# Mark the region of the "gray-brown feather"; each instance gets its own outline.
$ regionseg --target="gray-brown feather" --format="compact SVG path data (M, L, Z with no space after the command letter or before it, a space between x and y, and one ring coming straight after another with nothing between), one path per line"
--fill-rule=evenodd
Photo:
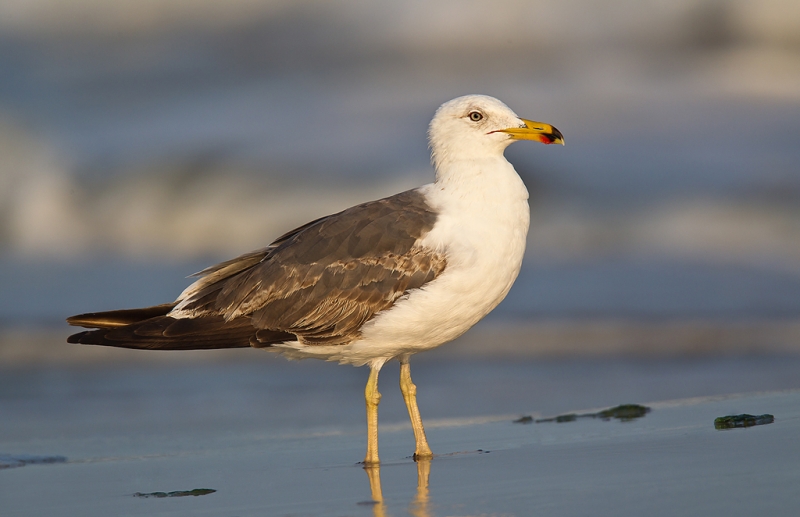
M200 278L185 291L176 303L140 309L85 314L68 319L69 324L100 328L70 336L69 342L132 348L171 350L254 346L261 347L298 339L308 345L322 344L327 345L346 344L358 336L361 326L410 291L424 286L444 270L446 263L443 252L420 247L417 243L433 226L436 216L419 191L409 191L391 197L359 205L339 213L313 221L281 236L269 246L208 268L197 274Z
M357 337L360 327L377 313L390 307L400 297L434 279L445 267L444 253L418 246L417 241L433 227L436 217L419 192L409 191L391 197L353 207L337 214L320 219L283 236L269 247L208 269L200 274L206 275L189 288L178 309L193 315L221 315L228 321L247 315L255 328L290 332L307 344L343 345ZM257 335L254 346L261 342Z

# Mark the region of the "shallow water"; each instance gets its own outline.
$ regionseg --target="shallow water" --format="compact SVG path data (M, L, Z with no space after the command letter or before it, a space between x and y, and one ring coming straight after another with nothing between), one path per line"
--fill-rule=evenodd
M758 510L786 516L796 506L798 397L797 358L776 357L662 361L524 361L416 360L413 365L421 409L436 458L416 466L409 457L414 443L397 384L397 368L389 363L381 376L381 469L366 472L357 464L364 452L363 369L313 362L290 363L250 350L252 360L214 365L128 365L118 363L90 366L4 370L0 376L0 407L5 419L0 431L0 452L14 456L65 457L61 463L35 464L0 470L0 508L12 515L60 514L66 508L88 516L113 514L274 515L520 515L545 512L563 515L613 515L642 512L652 515L706 515L722 509L726 515L749 515ZM538 419L571 413L589 413L623 403L639 403L651 408L644 416L628 421L579 418L569 422L513 423L522 415L534 415ZM742 413L775 415L774 423L748 429L714 430L714 418ZM217 491L194 497L144 498L134 494L179 493L203 489Z

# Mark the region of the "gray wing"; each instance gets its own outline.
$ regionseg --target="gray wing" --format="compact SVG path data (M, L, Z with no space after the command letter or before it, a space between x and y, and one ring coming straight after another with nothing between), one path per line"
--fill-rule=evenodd
M332 345L348 343L358 336L360 327L377 313L390 307L401 296L430 282L444 270L446 264L444 252L420 247L417 242L433 227L436 216L419 191L412 190L387 198L356 206L339 213L313 221L281 237L268 247L209 268L199 273L202 277L182 294L174 311L188 317L222 316L226 322L245 317L257 331L252 346L266 346L276 331L294 333L303 343Z

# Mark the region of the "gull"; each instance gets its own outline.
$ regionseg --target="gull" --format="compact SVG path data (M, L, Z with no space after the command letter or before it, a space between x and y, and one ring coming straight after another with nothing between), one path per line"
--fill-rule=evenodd
M428 132L435 182L379 200L367 202L308 223L277 238L269 246L207 268L173 302L151 307L82 314L68 318L67 323L92 329L69 336L68 342L138 349L181 350L248 347L268 349L292 359L315 358L370 368L365 394L367 419L367 449L364 466L378 466L378 374L386 362L396 358L400 364L400 386L415 436L414 461L433 458L419 411L409 361L412 354L435 348L462 335L502 301L515 281L523 260L530 215L527 188L504 155L505 147L518 140L533 140L547 144L564 143L562 134L550 124L522 119L498 99L483 95L466 95L440 105L430 124Z

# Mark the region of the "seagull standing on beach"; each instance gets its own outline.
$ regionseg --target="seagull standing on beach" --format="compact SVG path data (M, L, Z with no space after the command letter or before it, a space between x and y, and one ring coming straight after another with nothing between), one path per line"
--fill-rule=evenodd
M368 431L365 465L378 465L378 373L386 362L396 358L400 364L400 385L416 439L414 460L432 458L417 405L416 388L410 377L409 356L436 347L460 336L497 306L508 293L521 268L529 223L528 191L513 167L503 156L505 148L516 140L535 140L546 144L563 143L563 135L551 125L522 119L496 98L468 94L441 105L430 124L429 141L436 174L434 183L375 201L368 202L316 220L287 233L264 248L208 268L174 302L146 308L83 314L68 318L68 324L96 329L70 335L68 342L139 349L178 350L255 347L277 352L291 358L317 358L356 366L369 365L370 372L365 391Z

